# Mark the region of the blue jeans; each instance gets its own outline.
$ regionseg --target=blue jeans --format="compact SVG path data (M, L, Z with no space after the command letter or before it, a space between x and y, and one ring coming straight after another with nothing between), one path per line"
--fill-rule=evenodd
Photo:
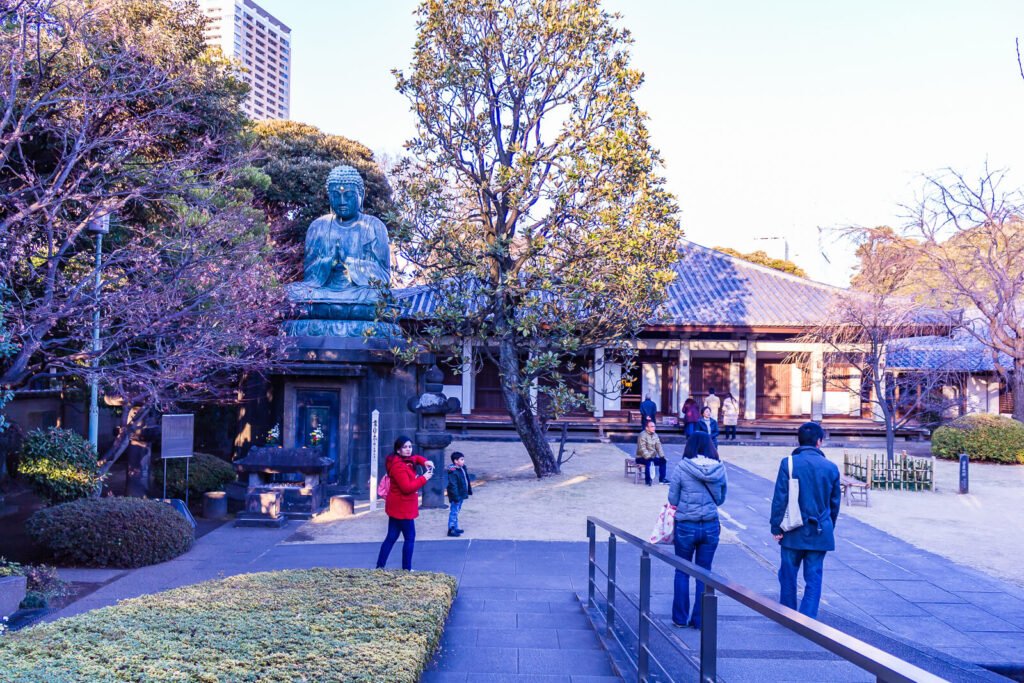
M407 520L388 517L388 531L386 537L381 546L375 568L384 568L390 553L401 532L403 538L402 561L402 569L411 570L411 564L415 540L415 525L414 520Z
M685 560L693 562L700 567L710 570L720 537L720 524L717 519L712 521L692 522L675 520L674 550L676 555ZM701 600L704 589L704 583L696 580L693 612L691 617L689 597L689 575L676 569L674 581L674 595L672 611L672 620L677 625L691 625L700 629L701 623Z
M692 435L696 430L696 422L685 422L685 436L688 437Z
M817 618L822 587L823 567L826 551L794 549L781 547L781 564L778 574L780 585L780 603L795 610L797 609L797 575L802 562L805 582L804 594L799 606L799 612L812 618Z
M458 516L461 510L464 500L460 500L456 502L450 502L449 507L448 529L453 530L458 530Z
M666 482L666 470L667 462L665 458L658 457L654 458L648 459L635 458L635 461L638 466L644 467L645 483L651 484L651 479L650 470L652 464L656 465L658 469L659 482Z

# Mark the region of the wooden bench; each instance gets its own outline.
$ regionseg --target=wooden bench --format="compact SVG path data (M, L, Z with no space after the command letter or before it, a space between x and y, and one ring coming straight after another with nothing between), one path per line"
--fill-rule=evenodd
M865 506L869 506L870 483L856 479L844 474L841 477L841 486L844 504L851 505L858 501L863 503Z
M627 478L633 477L633 484L640 484L643 480L643 468L637 464L634 458L626 457L624 463L624 476Z

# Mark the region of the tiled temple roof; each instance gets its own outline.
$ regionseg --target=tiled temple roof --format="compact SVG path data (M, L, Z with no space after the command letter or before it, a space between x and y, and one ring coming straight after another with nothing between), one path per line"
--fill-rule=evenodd
M991 350L980 341L963 330L959 330L950 336L924 336L902 339L890 344L887 363L889 368L957 372L995 372L997 368ZM1000 365L1004 368L1013 367L1009 358L1000 354Z
M749 262L688 241L682 241L679 250L680 258L674 266L677 277L668 288L666 301L658 308L650 324L737 328L766 327L811 327L818 323L833 299L847 290L785 273ZM420 286L394 291L402 307L402 317L428 317L434 305L434 298L429 287Z
M666 301L659 307L654 323L659 324L741 327L808 327L817 324L835 296L842 294L845 290L754 264L694 243L683 241L679 251L680 257L674 267L678 277L668 288Z

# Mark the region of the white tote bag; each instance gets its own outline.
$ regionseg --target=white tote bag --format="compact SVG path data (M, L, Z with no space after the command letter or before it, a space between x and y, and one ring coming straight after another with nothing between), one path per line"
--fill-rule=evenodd
M789 455L788 459L789 481L788 498L786 512L780 526L783 531L787 532L801 527L804 524L799 506L799 480L794 477L793 468L793 457Z
M649 538L649 542L654 544L667 543L672 543L674 536L674 517L675 509L669 503L665 503L662 507L657 518L654 528L651 533Z

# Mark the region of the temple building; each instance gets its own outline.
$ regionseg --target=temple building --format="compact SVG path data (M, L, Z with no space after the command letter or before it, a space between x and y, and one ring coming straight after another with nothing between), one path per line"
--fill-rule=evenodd
M637 421L640 402L648 396L656 403L663 424L671 427L678 418L683 401L692 396L700 405L711 387L720 396L729 391L740 403L740 431L763 433L792 420L822 420L855 433L877 431L880 419L869 382L861 383L855 369L835 361L825 345L804 343L799 339L819 323L833 298L846 290L757 265L690 242L683 242L675 269L677 275L655 317L635 340L636 355L634 376L623 379L621 366L605 358L604 350L597 349L577 363L584 369L577 381L577 389L587 393L593 408L564 417L581 428L590 423L599 428ZM500 390L498 368L484 353L466 344L460 362L472 372L447 372L444 393L461 400L463 416L449 417L449 423L467 427L503 424L508 420ZM963 381L950 389L963 399L961 406L947 412L948 417L967 411L1008 412L1011 404L990 363L958 368ZM951 324L924 316L918 335L899 358L907 367L889 364L890 369L905 372L927 371L936 361L936 344L949 352L955 343L968 343L961 337L950 340ZM405 303L407 316L429 316L431 296L428 290L409 291ZM930 357L921 350L932 349Z

